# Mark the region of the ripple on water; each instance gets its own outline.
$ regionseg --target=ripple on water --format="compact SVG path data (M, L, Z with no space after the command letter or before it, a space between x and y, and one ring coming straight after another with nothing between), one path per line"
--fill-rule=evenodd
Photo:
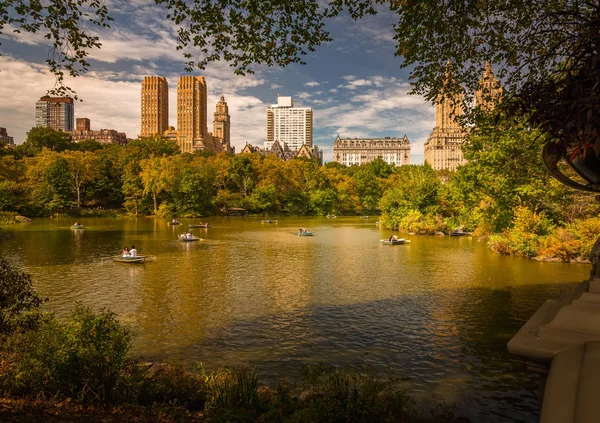
M507 355L506 342L544 301L572 288L572 283L586 278L587 267L542 263L494 255L478 242L468 238L412 237L412 244L391 247L379 244L379 238L390 235L354 218L339 218L335 220L281 218L278 225L260 225L260 219L212 219L213 229L195 231L205 240L195 243L178 243L175 236L184 229L170 227L161 219L85 220L85 231L68 231L69 222L40 220L19 228L14 238L0 245L0 254L31 272L40 293L51 298L50 308L61 317L67 316L75 302L115 311L121 319L131 324L136 332L135 351L151 359L175 358L203 362L208 369L224 364L254 363L268 381L280 375L299 377L300 365L325 361L337 365L355 364L365 360L386 372L388 367L409 378L407 388L420 400L436 395L459 406L459 412L477 421L537 421L536 380L520 362ZM142 265L125 265L101 260L134 243L141 253L156 255L156 260ZM315 231L315 237L297 237L292 234L300 225Z

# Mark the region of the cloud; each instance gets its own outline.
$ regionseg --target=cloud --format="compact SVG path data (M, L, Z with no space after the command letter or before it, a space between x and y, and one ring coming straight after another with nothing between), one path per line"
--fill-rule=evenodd
M317 108L314 113L315 119L315 128L319 128L319 133L315 138L315 143L325 146L333 143L333 140L338 133L341 137L381 137L386 136L399 137L407 135L411 143L411 163L422 163L423 145L435 124L434 107L419 96L407 94L411 88L410 84L394 77L374 76L368 79L345 78L356 86L367 88L366 92L352 95L350 102L339 103L330 107ZM329 161L331 157L326 151L325 156Z
M279 84L272 83L270 86L271 89L275 89L282 88L283 86Z
M311 81L304 84L304 85L309 87L313 87L320 86L320 83L315 81Z
M92 129L114 129L125 132L130 139L138 136L140 121L140 105L141 75L120 79L124 75L120 72L98 70L81 77L67 80L66 84L76 90L83 102L75 103L75 116L91 118ZM17 143L24 141L26 132L35 125L35 104L55 82L54 77L48 73L46 66L15 59L9 56L0 56L0 65L2 76L0 83L0 96L11 101L0 104L0 116L10 135L15 137ZM246 88L262 85L264 81L259 78L248 77L244 78L235 77L230 79L218 69L212 69L206 72L208 91L208 129L212 132L212 118L216 104L221 94L225 95L230 111L232 144L239 148L243 147L245 140L258 145L264 141L265 136L266 104L255 96L245 94ZM170 125L176 126L176 99L177 73L167 75L169 86ZM19 93L15 96L15 89L18 85Z

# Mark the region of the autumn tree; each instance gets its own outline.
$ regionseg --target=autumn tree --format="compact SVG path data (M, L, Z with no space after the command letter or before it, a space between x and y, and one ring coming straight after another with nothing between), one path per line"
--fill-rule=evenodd
M156 215L158 211L157 199L159 194L169 189L172 185L172 165L171 161L167 156L159 157L153 157L140 161L140 166L141 170L140 174L140 178L143 185L144 194L151 194L154 208L154 215Z
M81 191L83 185L91 182L99 176L99 162L96 156L92 152L72 151L67 151L62 154L62 156L68 165L68 173L69 181L76 194L76 204L79 209L81 206Z

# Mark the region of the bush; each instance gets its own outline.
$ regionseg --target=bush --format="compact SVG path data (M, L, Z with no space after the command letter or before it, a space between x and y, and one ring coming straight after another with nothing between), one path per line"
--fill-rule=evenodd
M570 224L567 228L580 243L577 252L579 257L587 259L590 252L595 242L600 236L600 218L596 217L585 219L577 220Z
M543 212L539 213L524 206L517 206L514 210L513 227L507 229L500 234L496 234L489 237L488 244L493 251L503 254L526 256L527 257L533 257L538 254L538 250L543 239L552 229L552 224Z
M0 335L6 335L18 330L30 330L36 328L44 315L39 310L39 306L48 299L41 298L33 289L31 277L17 268L11 265L3 259L0 259Z
M572 233L568 230L564 228L558 228L551 234L541 240L537 254L538 258L543 260L556 259L567 262L579 257L579 253L582 243L580 239L575 239Z
M313 365L307 367L303 375L304 386L308 395L298 406L299 410L292 416L291 421L304 422L318 421L323 422L392 422L407 421L415 415L414 403L406 393L400 383L401 379L394 376L383 378L374 371L372 367L365 365L353 366L341 370L328 365Z
M401 218L398 227L399 230L406 232L411 232L422 235L432 235L440 231L448 231L448 227L444 218L440 216L428 214L423 214L416 210L410 210Z
M10 212L0 211L0 224L3 225L9 225L14 224L16 223L15 216L18 214L14 212Z
M131 341L131 333L117 321L114 313L103 311L98 314L92 313L89 308L78 305L73 312L70 320L64 324L53 320L45 323L36 330L11 337L2 352L4 360L11 364L0 373L0 382L9 393L51 397L71 398L85 402L112 403L122 383L121 374L131 364L128 357Z

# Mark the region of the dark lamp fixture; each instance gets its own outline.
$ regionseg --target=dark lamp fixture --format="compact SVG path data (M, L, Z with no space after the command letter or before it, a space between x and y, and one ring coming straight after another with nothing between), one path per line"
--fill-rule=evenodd
M543 147L541 153L541 158L544 165L551 175L564 184L572 188L585 191L600 193L600 151L595 151L600 148L600 142L593 144L571 146L553 142L548 142ZM571 179L559 171L557 164L563 159L589 184L584 185ZM600 199L600 195L596 198Z

